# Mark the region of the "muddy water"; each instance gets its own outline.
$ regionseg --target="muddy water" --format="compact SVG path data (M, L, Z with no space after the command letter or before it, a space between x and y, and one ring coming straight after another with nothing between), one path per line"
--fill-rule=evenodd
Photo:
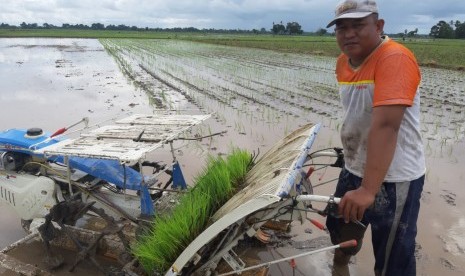
M108 57L97 40L13 39L1 39L0 44L0 68L2 85L1 98L3 115L0 119L0 124L2 128L35 126L53 129L65 126L86 116L96 121L109 117L122 114L126 111L147 109L147 99L129 84L127 79L123 77L115 63Z
M84 117L89 117L92 122L99 122L123 114L129 111L144 112L152 110L147 103L146 96L132 87L120 72L116 64L108 57L100 44L95 40L41 39L0 39L0 81L1 85L0 96L1 108L0 129L40 127L49 131L53 131L62 127L68 126ZM0 248L21 237L23 233L18 220L9 207L1 203L0 216L2 220L0 227Z
M213 113L212 118L202 127L187 135L208 134L226 130L228 134L194 143L176 143L175 148L189 182L201 167L206 154L225 154L233 145L262 153L288 132L309 121L322 123L322 130L318 136L315 149L339 145L335 98L323 99L318 94L309 98L300 91L314 93L322 89L334 92L333 61L311 59L261 51L232 50L220 47L187 45L183 42L160 42L156 47L142 41L121 43L136 44L142 52L123 51L112 58L97 40L59 39L0 39L0 97L2 105L0 128L23 127L40 127L52 131L75 122L87 115L93 124L130 112L151 113L161 108L175 109L183 113ZM463 275L465 265L465 218L463 214L465 198L463 187L465 183L465 143L463 139L463 114L459 107L465 97L460 73L422 69L425 73L422 86L426 91L424 114L428 169L418 227L417 261L419 275ZM18 220L8 206L0 205L0 248L23 236ZM298 259L294 275L327 275L329 271L328 261L332 258L330 253L321 253L308 258ZM291 254L303 252L294 243L275 248L263 247L244 252L251 258L267 261ZM373 265L368 232L365 245L351 266L352 275L371 275ZM308 240L317 238L316 244L323 245L328 242L323 233L308 224L293 226L292 240L304 244ZM454 76L455 80L442 87L450 92L457 105L442 108L438 80L445 79L441 74ZM270 267L271 275L293 275L288 263ZM315 173L314 184L334 178L337 171ZM170 154L167 148L153 157L169 160ZM316 193L329 194L334 187L327 185L317 189ZM292 80L287 82L275 81L278 77ZM220 68L232 68L223 73ZM315 77L314 72L325 72ZM315 109L304 109L312 105ZM234 69L237 63L240 69ZM247 74L253 75L247 80Z

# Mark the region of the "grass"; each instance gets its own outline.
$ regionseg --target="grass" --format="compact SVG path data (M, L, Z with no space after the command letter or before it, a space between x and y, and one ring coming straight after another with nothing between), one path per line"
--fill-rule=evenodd
M225 35L221 36L217 35L198 35L194 36L181 36L182 39L205 43L254 48L267 49L283 52L318 55L337 57L341 52L336 43L335 37L331 36L283 36L261 35ZM444 68L456 70L465 70L465 40L461 39L426 39L418 38L416 39L408 39L404 41L396 39L399 42L411 50L416 55L419 65L439 68Z
M286 36L264 35L197 35L195 36L181 36L182 39L199 42L224 45L240 47L265 49L283 52L320 55L337 57L340 53L340 51L337 45L334 37L328 36Z
M133 253L147 272L152 275L155 272L162 272L166 271L184 249L197 236L202 232L207 225L211 216L234 194L237 185L241 183L247 173L249 165L251 161L251 156L248 152L236 149L224 159L220 157L210 157L204 170L196 179L195 187L182 197L179 204L175 207L171 213L163 216L156 217L152 225L152 229L141 237L136 243L133 249Z
M465 40L461 39L413 39L402 42L402 43L413 52L414 52L420 64L424 66L461 70L465 70L465 51L463 50L465 47Z

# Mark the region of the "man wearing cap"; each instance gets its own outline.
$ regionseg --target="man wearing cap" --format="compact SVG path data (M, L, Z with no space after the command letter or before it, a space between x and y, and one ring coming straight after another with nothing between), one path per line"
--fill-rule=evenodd
M337 216L328 216L327 225L333 244L356 238L359 242L358 247L350 250L336 249L333 264L333 275L349 275L348 263L351 255L355 255L360 249L365 229L364 225L371 224L373 249L375 258L374 275L416 275L415 251L416 226L424 181L425 165L422 140L420 134L420 98L418 89L421 76L415 57L409 50L383 35L384 20L378 18L378 9L375 1L363 1L347 0L337 6L334 19L326 27L335 26L336 40L342 52L337 61L336 72L342 106L342 116L341 139L346 161L336 188L335 197L342 197Z

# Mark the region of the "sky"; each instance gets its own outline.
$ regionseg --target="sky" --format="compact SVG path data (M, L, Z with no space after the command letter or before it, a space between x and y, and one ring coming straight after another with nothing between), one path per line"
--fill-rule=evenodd
M202 0L47 0L0 0L0 22L18 26L23 22L42 24L47 23L59 26L65 23L72 24L84 24L89 26L93 23L134 26L140 27L161 28L186 27L224 29L243 29L248 30L265 28L271 30L273 22L277 23L281 22L285 25L289 22L298 22L306 32L313 32L321 28L325 28L334 15L334 9L340 0ZM431 27L441 20L449 22L450 20L465 22L465 0L377 0L380 15L385 21L385 33L396 33L418 29L418 34L429 34Z

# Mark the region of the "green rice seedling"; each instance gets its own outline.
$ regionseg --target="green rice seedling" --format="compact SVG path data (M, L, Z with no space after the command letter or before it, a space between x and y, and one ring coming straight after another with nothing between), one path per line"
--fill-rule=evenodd
M251 156L248 152L241 150L235 149L225 158L210 156L207 161L207 166L195 179L195 187L181 197L179 203L170 213L156 217L152 224L151 229L141 236L132 248L132 251L146 271L150 274L166 271L185 247L201 233L208 224L210 218L214 213L220 207L233 195L237 188L243 180L250 166L251 160Z

